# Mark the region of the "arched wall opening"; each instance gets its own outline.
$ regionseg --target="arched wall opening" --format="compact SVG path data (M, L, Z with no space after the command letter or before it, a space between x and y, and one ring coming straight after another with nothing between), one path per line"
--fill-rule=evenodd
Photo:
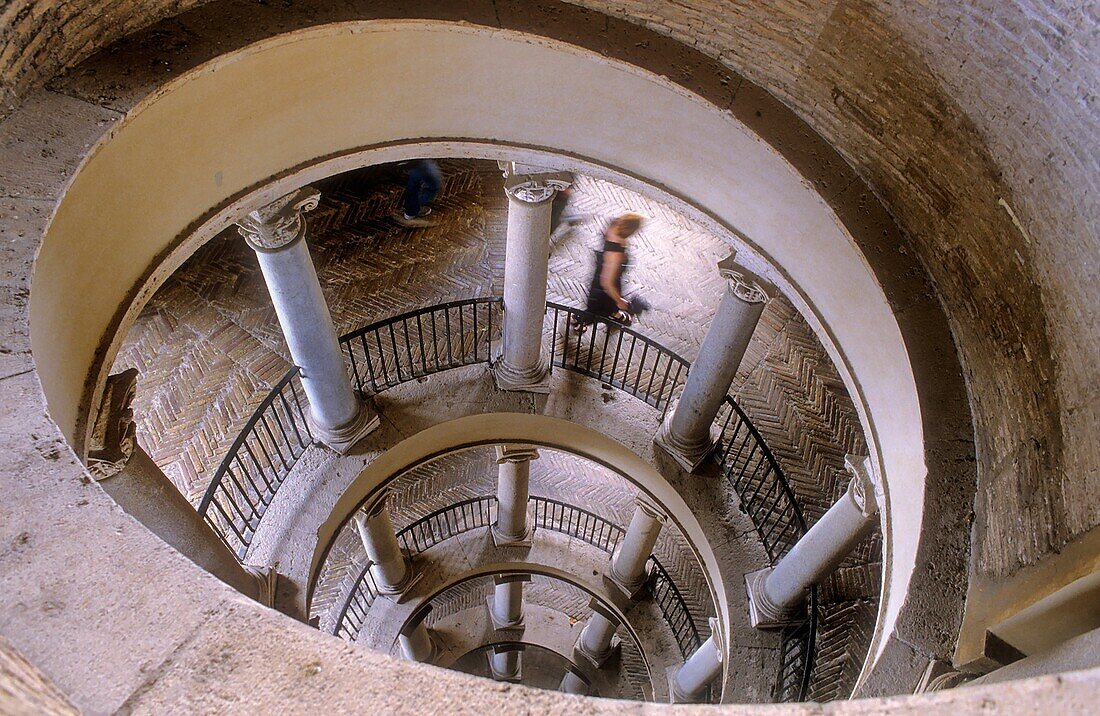
M425 155L506 158L586 171L668 203L733 242L748 248L805 314L830 351L859 410L884 487L885 593L873 652L879 655L905 598L921 531L925 468L921 410L905 343L878 281L836 215L779 153L718 107L660 77L568 45L516 33L437 22L378 22L327 25L274 38L206 63L140 104L89 154L58 207L38 257L31 300L32 345L52 417L79 452L84 440L88 409L128 321L157 286L194 247L247 209L304 182L356 165Z

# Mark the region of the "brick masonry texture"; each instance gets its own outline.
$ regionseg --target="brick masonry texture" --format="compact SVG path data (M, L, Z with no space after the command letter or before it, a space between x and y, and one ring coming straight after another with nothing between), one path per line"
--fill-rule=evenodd
M1097 302L1098 171L1096 89L1100 54L1095 3L1061 0L942 2L760 0L749 2L656 3L638 0L590 0L576 4L653 29L723 62L732 72L728 79L731 109L758 90L741 87L740 74L791 107L831 144L873 188L906 232L947 310L968 378L977 428L980 481L976 511L976 568L983 573L1000 577L1055 551L1100 523L1100 446L1086 438L1100 419ZM6 112L22 94L113 41L199 3L146 0L132 3L46 0L9 2L0 15L0 87ZM522 2L470 3L468 8L421 9L427 14L509 25L531 12ZM165 35L164 57L187 46L188 27ZM388 2L349 11L367 16L408 12ZM289 3L285 7L322 12L325 3ZM605 16L590 14L584 20L616 32ZM543 10L551 27L561 12L553 7Z

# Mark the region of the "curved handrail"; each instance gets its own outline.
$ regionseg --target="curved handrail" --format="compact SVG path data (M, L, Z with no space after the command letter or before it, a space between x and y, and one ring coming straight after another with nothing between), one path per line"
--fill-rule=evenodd
M221 463L196 510L242 561L265 511L305 449L314 443L301 388L298 367L292 367L257 407ZM502 322L494 316L502 304L500 297L484 297L449 302L408 312L372 323L339 338L353 383L362 394L372 394L434 373L489 361L491 344Z
M490 496L482 496L468 499L434 511L397 532L397 540L410 554L415 555L447 539L481 527L490 527L497 498ZM594 513L558 500L531 495L530 500L534 506L534 526L571 536L611 554L626 533L624 528ZM665 568L656 557L650 557L654 567L653 593L656 603L674 635L683 657L689 656L701 643L698 631L682 594ZM352 642L357 638L366 614L379 592L371 577L369 561L356 578L341 609L333 630L334 634Z

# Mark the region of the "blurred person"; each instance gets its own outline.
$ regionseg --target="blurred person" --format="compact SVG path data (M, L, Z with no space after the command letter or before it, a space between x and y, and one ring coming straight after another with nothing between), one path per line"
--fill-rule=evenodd
M626 213L614 219L605 231L603 246L596 254L596 263L585 310L590 314L628 325L632 322L634 315L645 307L639 300L633 308L632 303L622 295L622 276L627 264L627 241L641 226L643 217L635 213ZM581 333L592 323L591 317L579 316L572 322Z
M407 183L403 198L403 214L397 218L398 223L411 228L433 227L437 222L428 218L432 211L431 205L442 186L442 174L437 163L430 159L420 159L409 162Z

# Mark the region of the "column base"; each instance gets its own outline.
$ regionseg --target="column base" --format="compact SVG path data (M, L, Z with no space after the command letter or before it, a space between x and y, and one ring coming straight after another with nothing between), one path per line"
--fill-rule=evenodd
M767 577L773 569L769 567L745 575L745 582L748 598L749 613L751 627L764 630L781 628L800 621L803 616L803 608L801 604L791 609L785 609L776 605L767 597L764 587Z
M493 542L496 547L505 547L528 548L532 546L535 529L529 525L524 535L514 536L506 535L499 531L496 522L490 528L490 532Z
M583 628L582 633L578 635L576 642L574 644L574 654L575 660L581 660L596 669L600 669L619 656L621 652L621 639L617 636L613 636L607 650L602 654L593 654L587 651L583 646Z
M278 574L274 567L264 566L242 565L246 572L254 576L257 583L257 594L255 598L258 602L266 606L274 608L276 597L278 581Z
M549 395L551 375L549 362L541 359L539 364L535 369L521 370L509 366L500 354L498 348L490 367L497 389L508 391L518 391Z
M500 631L523 631L525 628L525 623L522 614L518 620L512 623L499 621L497 616L493 608L495 601L494 595L489 595L486 600L490 621L494 629Z
M653 438L653 442L678 463L687 473L693 473L700 467L716 446L717 442L717 432L713 426L709 427L707 436L700 442L691 443L681 440L673 435L669 428L677 403L673 402L669 406L665 417Z
M385 597L396 603L402 603L410 594L415 586L420 580L422 576L420 573L414 573L410 565L406 571L406 575L400 584L394 585L384 585L375 580L379 596Z
M683 664L670 666L666 670L666 675L668 686L669 704L678 704L701 703L703 694L696 695L686 694L680 690L677 684L677 676Z
M608 571L604 578L606 582L621 593L632 602L638 601L644 596L653 574L653 563L647 560L642 577L634 582L626 582L615 573L614 566L621 544L613 550Z
M339 454L346 455L358 441L376 429L380 423L380 418L366 402L360 402L360 408L355 418L343 425L335 428L325 428L316 424L310 415L308 419L310 429L315 438Z
M497 671L493 658L495 652L490 651L487 655L491 677L496 681L511 683L521 683L522 679L522 658L517 663L517 668L514 674L505 674Z

